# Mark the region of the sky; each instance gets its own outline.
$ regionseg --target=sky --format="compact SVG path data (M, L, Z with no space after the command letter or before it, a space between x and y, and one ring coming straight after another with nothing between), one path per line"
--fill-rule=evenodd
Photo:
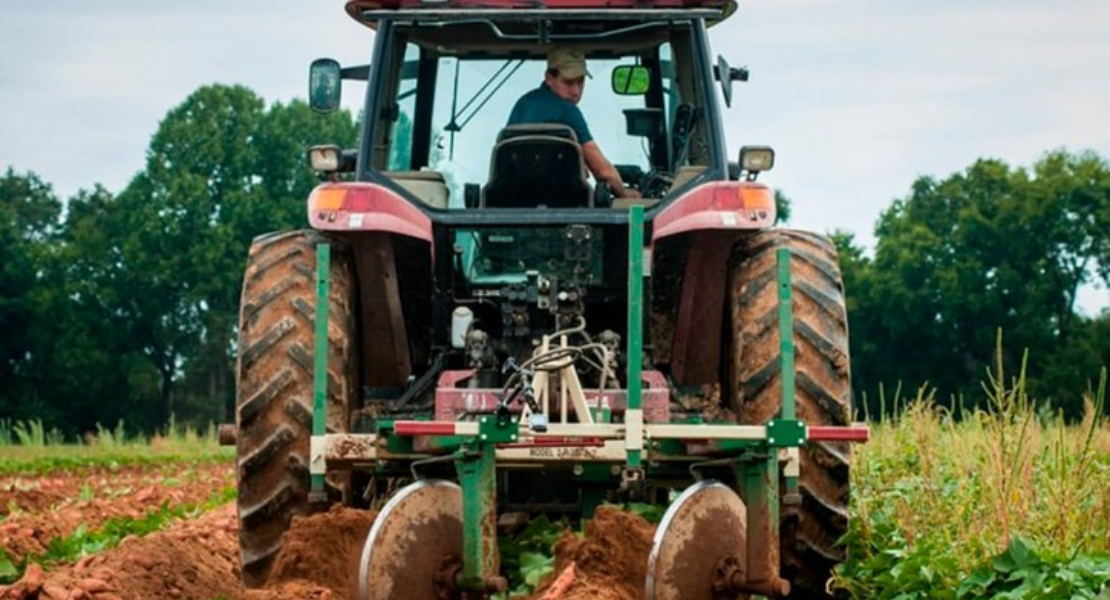
M1110 159L1110 3L1105 0L935 0L747 0L731 19L709 30L713 52L750 69L751 81L737 84L725 120L730 155L746 144L767 144L776 148L776 168L760 178L793 199L792 226L819 231L846 230L871 247L875 222L892 201L905 196L915 178L927 175L943 178L963 170L980 157L998 158L1013 166L1029 166L1051 149L1093 150ZM352 65L368 61L373 35L346 15L342 0L194 0L172 3L114 0L110 2L6 3L0 13L0 168L36 172L62 199L97 183L117 192L144 166L146 148L161 119L198 87L210 83L244 84L271 103L305 96L309 62L324 55ZM1088 313L1110 305L1110 290L1086 288L1080 302ZM356 111L362 99L347 93L343 103Z

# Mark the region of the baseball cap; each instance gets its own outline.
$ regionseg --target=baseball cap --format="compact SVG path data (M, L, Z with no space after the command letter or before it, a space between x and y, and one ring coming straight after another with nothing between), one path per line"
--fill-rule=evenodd
M568 79L576 79L585 76L591 76L586 67L586 59L585 54L581 49L563 46L556 46L551 49L547 56L547 63L548 69L557 69L562 76Z

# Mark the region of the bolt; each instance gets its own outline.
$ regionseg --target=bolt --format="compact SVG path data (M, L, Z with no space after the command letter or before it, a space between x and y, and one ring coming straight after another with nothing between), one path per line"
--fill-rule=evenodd
M580 476L584 474L584 468L581 464L577 464L573 467L572 471L575 476Z
M485 434L481 434L480 437L480 439L484 441L487 440L487 435Z
M768 443L773 445L774 443L775 445L775 438L771 437L772 438L768 438Z
M610 469L610 471L611 475L616 476L620 475L621 471L621 467L618 465L613 465Z

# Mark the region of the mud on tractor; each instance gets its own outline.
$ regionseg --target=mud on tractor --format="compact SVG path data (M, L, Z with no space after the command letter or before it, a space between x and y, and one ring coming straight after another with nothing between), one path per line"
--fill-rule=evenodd
M349 0L346 12L375 33L370 66L345 67L324 58L310 68L310 103L320 111L337 109L342 80L365 80L367 90L359 148L313 147L308 154L323 181L308 197L308 229L262 235L251 246L242 294L236 424L243 579L249 587L263 585L293 516L337 504L382 506L359 561L358 585L365 599L485 598L505 588L497 547L498 524L547 513L587 520L601 503L634 500L667 506L650 555L644 592L650 600L826 596L825 583L843 554L835 543L847 527L850 443L867 440L867 428L851 425L848 338L843 290L835 246L823 235L775 227L774 192L756 177L774 165L770 147L745 146L734 163L727 157L719 98L730 104L732 85L748 73L711 57L706 29L733 13L732 2L712 0ZM591 79L580 107L623 180L642 193L639 199L620 199L585 176L582 150L568 128L556 125L504 127L511 103L542 80L548 48L569 43L587 54Z

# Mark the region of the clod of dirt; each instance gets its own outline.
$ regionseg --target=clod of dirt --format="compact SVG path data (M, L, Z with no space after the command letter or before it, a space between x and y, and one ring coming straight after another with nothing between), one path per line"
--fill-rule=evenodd
M284 535L282 548L276 559L265 590L253 590L247 593L246 600L354 600L357 596L357 577L361 552L376 513L339 506L334 506L326 513L294 518L290 528Z
M648 560L655 528L641 517L612 507L600 507L592 520L586 524L584 539L568 532L555 546L555 573L538 588L531 600L641 600L644 596L644 585Z

